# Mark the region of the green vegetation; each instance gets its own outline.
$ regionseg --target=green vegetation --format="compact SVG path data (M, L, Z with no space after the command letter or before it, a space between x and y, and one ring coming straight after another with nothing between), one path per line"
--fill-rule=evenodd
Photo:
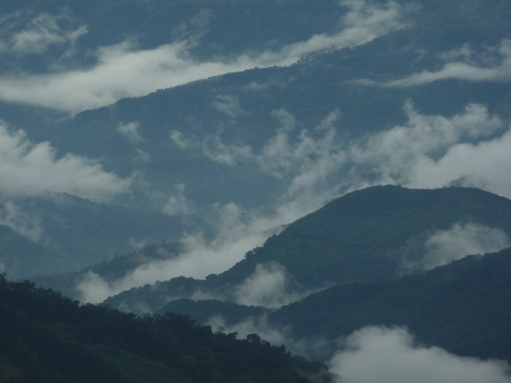
M89 305L80 306L78 302L70 300L51 290L39 289L31 282L16 283L7 281L2 275L0 282L0 365L3 366L1 379L10 377L12 382L65 382L116 382L120 383L174 381L178 383L207 382L237 383L246 382L289 382L304 383L314 381L325 368L321 364L308 362L292 356L283 346L275 347L264 341L255 343L248 339L236 340L237 334L214 333L210 327L201 326L191 318L170 313L160 316L148 316L140 317L99 306ZM328 379L328 375L323 372L323 378Z

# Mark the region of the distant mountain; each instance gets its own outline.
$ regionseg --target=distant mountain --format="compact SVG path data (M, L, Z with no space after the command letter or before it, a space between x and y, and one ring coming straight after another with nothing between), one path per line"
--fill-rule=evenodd
M346 336L355 330L367 326L404 326L410 330L421 344L439 346L460 356L471 356L486 359L502 359L511 360L511 330L508 319L511 314L511 281L509 277L511 270L511 247L496 253L468 257L434 269L423 274L410 275L394 280L371 282L355 282L330 288L282 308L270 315L270 320L275 324L290 326L294 337L323 336L329 339Z
M316 210L329 200L352 189L385 182L421 187L436 187L444 185L481 186L508 196L507 187L497 186L491 171L454 170L418 183L413 161L408 172L393 167L404 162L391 160L385 148L381 154L368 144L384 139L379 134L402 128L419 135L417 142L432 142L420 148L417 153L436 164L454 145L473 145L502 137L511 118L511 91L507 71L510 8L505 0L488 2L444 1L389 2L289 1L112 1L51 1L26 0L17 2L1 1L4 16L0 22L0 134L9 144L1 161L7 165L0 188L0 204L18 204L30 223L38 221L46 237L35 241L15 222L2 222L60 258L58 262L47 262L42 272L73 271L137 249L126 243L177 241L184 231L215 233L215 212L234 203L244 215L280 214L282 206L295 209L294 217ZM92 202L87 209L70 208L69 217L60 204L46 201L66 193ZM20 269L12 277L31 276ZM289 218L280 217L278 225L291 222ZM397 147L411 147L407 140Z
M111 258L116 254L132 251L147 243L160 242L164 240L177 241L185 230L194 231L198 226L207 230L207 225L196 217L191 216L185 217L171 216L158 212L131 207L92 202L88 200L68 195L60 195L49 198L26 198L12 199L2 206L0 202L0 222L17 229L8 243L6 236L0 247L0 260L4 265L4 271L12 278L22 279L37 275L78 270ZM31 248L29 257L27 246Z
M227 334L199 325L190 318L174 314L137 318L132 315L92 305L79 306L78 302L69 300L50 290L37 289L30 282L18 283L9 282L2 276L0 280L0 323L3 330L0 334L1 381L18 382L60 382L64 383L93 382L177 382L181 383L206 382L293 382L297 383L330 382L331 378L322 364L293 356L282 346L272 346L254 334L242 340L236 340L237 333Z
M431 190L408 189L395 186L378 186L350 193L329 203L322 208L287 226L281 234L271 237L263 246L247 253L244 259L228 270L218 275L211 275L204 280L176 279L126 291L105 301L108 305L138 312L142 308L151 312L158 310L169 300L181 298L218 299L235 303L276 307L333 284L341 285L351 281L368 281L395 278L405 274L424 271L474 253L483 253L499 250L511 245L511 222L508 218L511 213L511 201L493 194L476 189L455 187Z

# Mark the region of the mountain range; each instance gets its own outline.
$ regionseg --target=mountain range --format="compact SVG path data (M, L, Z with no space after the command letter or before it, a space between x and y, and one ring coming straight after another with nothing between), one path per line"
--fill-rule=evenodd
M0 381L74 382L95 381L260 381L411 382L508 382L508 261L511 244L511 127L511 8L508 0L226 0L131 0L81 1L0 0L0 256L2 325L11 332L1 332ZM325 365L290 355L288 351L322 361ZM64 354L68 363L57 362Z

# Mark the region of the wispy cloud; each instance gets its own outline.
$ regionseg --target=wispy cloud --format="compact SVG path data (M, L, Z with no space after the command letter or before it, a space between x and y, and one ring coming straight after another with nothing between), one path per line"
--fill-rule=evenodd
M377 327L368 327L355 332L346 339L346 348L335 355L329 363L330 370L339 376L338 382L349 383L448 383L452 382L477 383L483 382L494 383L510 383L509 367L505 361L483 361L475 358L461 357L457 356L437 347L425 347L416 344L411 336L406 330L399 328L392 329Z
M95 201L107 201L119 194L127 191L130 184L130 179L121 179L114 174L105 171L99 162L71 154L67 154L57 159L55 151L48 142L36 143L31 142L22 130L11 130L4 124L0 122L0 195L5 197L16 196L40 196L52 193L66 193Z
M137 144L143 141L143 139L140 133L140 123L137 121L136 121L125 124L120 123L117 129L120 134L126 138L132 143L136 145Z
M282 225L290 223L322 206L333 195L325 193L316 196L297 198L287 201L270 213L248 212L232 202L223 206L218 205L214 206L214 220L217 224L217 232L214 240L206 240L201 233L185 235L182 240L184 249L177 257L166 260L152 261L130 272L122 278L112 281L107 281L97 274L90 273L79 281L76 288L83 302L99 303L109 297L134 287L138 287L182 276L203 279L210 274L218 274L230 268L243 259L248 251L262 245L268 237L282 230ZM273 282L275 287L279 286L283 288L280 298L276 296L274 301L267 297L262 289L252 296L253 302L257 299L260 303L266 301L275 304L293 300L297 293L288 289L290 275L282 274L282 270L272 269L268 270L263 267L245 281L247 286L263 281L267 278ZM247 289L233 289L234 299L241 303L246 295L241 292ZM219 297L202 294L202 299ZM300 290L299 294L308 292Z
M111 104L122 98L141 96L160 89L172 87L196 80L257 67L284 66L293 64L309 53L327 49L334 49L366 43L377 37L403 27L406 23L406 16L409 11L391 0L383 5L363 0L344 0L340 4L349 9L340 22L342 29L337 33L330 35L323 34L312 36L309 40L285 46L280 50L240 56L234 58L203 62L199 61L191 56L190 51L194 43L190 40L179 41L148 50L138 49L136 44L127 41L117 45L100 48L96 53L96 63L93 67L81 68L41 75L19 75L14 77L0 76L0 100L39 106L74 113Z
M358 83L365 85L376 85L388 87L406 87L417 86L443 80L454 79L475 82L488 82L505 83L511 81L511 40L506 40L502 41L499 47L488 52L482 53L479 57L466 45L457 50L444 53L441 57L447 60L453 60L443 65L441 69L434 71L426 70L419 73L414 73L401 79L384 82L377 82L369 80L359 80Z
M269 235L269 230L291 222L319 208L345 191L383 183L399 184L410 187L432 188L479 179L488 190L511 197L511 178L508 170L502 163L511 163L511 132L501 133L504 128L501 120L489 114L486 107L470 103L462 112L449 117L420 114L410 102L404 106L409 119L405 124L352 141L343 141L335 135L338 112L331 113L313 129L297 133L293 116L282 109L273 113L281 122L281 128L257 151L249 146L237 146L224 143L216 136L219 152L204 152L203 142L188 139L176 131L171 133L172 140L184 150L193 150L201 152L212 160L232 167L247 163L260 171L278 177L287 184L287 189L279 198L277 207L271 212L261 213L248 212L234 203L215 207L218 232L214 241L206 241L199 235L190 235L185 239L187 250L175 259L147 264L118 281L111 281L103 298L129 288L181 276L203 278L212 273L219 273L226 270L242 259L246 252L262 244ZM464 158L451 162L451 156L461 148L470 148L475 152L468 152ZM261 273L278 286L283 276L278 273ZM179 193L170 201L172 206L179 202ZM84 299L88 299L86 285L83 285ZM264 279L254 275L254 280Z
M79 37L87 32L87 28L84 25L74 29L65 28L61 27L62 21L69 21L69 16L64 13L55 15L43 13L31 20L28 25L24 25L21 31L16 32L10 36L7 36L0 40L0 54L13 53L26 55L33 54L42 54L46 52L50 46L55 45L73 44ZM7 17L5 21L12 21Z
M327 287L326 285L315 289L305 289L300 286L289 272L281 265L275 261L263 264L258 264L252 274L248 277L239 285L234 287L229 300L234 300L237 304L252 306L260 306L268 308L278 308L296 301L300 300L309 295Z

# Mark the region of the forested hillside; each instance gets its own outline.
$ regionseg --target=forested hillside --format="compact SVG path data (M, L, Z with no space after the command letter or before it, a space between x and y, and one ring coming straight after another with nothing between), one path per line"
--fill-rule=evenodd
M202 326L188 317L170 313L160 316L148 316L140 317L99 306L89 305L80 306L77 301L72 301L51 290L38 289L30 282L16 283L7 281L2 275L0 282L0 367L0 382L49 382L109 382L159 382L168 381L188 383L197 382L291 382L302 383L329 380L324 365L293 356L283 347L272 346L255 335L242 340L237 340L237 334Z

